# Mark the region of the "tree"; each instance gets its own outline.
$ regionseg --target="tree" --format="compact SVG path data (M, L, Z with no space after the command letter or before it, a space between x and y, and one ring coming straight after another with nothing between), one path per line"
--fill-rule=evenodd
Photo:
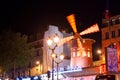
M12 69L13 67L18 68L20 68L24 66L29 62L31 58L31 54L33 50L32 51L32 46L29 42L28 44L28 40L27 35L21 35L23 34L16 32L18 33L16 33L12 31L3 31L0 35L0 66L4 72L5 71Z

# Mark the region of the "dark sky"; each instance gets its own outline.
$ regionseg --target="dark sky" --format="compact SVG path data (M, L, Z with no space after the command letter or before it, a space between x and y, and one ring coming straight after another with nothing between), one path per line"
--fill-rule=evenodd
M28 0L29 1L23 0L4 0L0 2L0 21L1 19L0 27L3 28L9 28L14 30L19 31L23 33L34 33L42 31L49 25L51 24L56 25L62 28L71 30L72 31L65 17L70 14L73 13L75 14L76 18L77 27L79 32L87 28L93 24L96 23L98 23L101 28L101 22L100 24L102 17L103 19L105 8L105 1L107 0L32 0L34 1ZM110 5L110 11L112 15L120 13L120 1L118 0L111 0Z
M105 6L106 0L2 0L0 3L0 29L10 29L27 34L31 34L39 32L43 32L47 29L48 25L55 25L63 29L68 29L68 31L72 31L72 30L67 21L65 17L70 14L73 13L75 14L78 33L87 28L97 22L101 30L101 19L104 18L105 10ZM115 15L120 14L120 0L110 0L110 8L109 6L110 11L110 15ZM89 37L90 37L98 41L98 44L101 39L100 32L86 36Z

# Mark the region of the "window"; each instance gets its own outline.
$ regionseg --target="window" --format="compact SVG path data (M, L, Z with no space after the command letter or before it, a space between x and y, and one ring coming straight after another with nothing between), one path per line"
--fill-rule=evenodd
M120 29L118 29L118 36L120 36Z
M107 27L108 25L109 24L106 23L102 24L102 27Z
M75 57L75 52L73 52L73 57Z
M113 25L112 20L109 22L109 26L112 26Z
M120 22L120 16L117 20L118 25Z
M88 57L92 56L90 54L90 50L88 53Z
M120 24L120 19L117 19L116 22L116 24Z
M77 52L77 56L80 56L80 52L78 50Z
M115 19L112 20L112 25L116 24Z
M106 32L105 35L105 39L109 39L109 32Z
M112 38L115 38L115 31L112 31Z
M36 56L39 56L39 50L36 51Z

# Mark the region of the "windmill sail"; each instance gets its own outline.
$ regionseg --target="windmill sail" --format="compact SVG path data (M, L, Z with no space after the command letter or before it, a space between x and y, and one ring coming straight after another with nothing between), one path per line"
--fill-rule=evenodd
M98 32L99 30L98 24L95 24L93 25L87 29L81 32L80 35L90 34L91 33Z
M78 46L79 48L82 41L83 41L81 37L81 35L89 34L92 33L100 31L99 30L98 24L95 24L90 27L87 29L79 33L77 32L76 25L75 16L76 15L72 14L66 17L66 18L69 23L75 34L74 36L70 36L63 39L57 44L60 45L61 45L69 41L74 38L79 38L77 41L79 46ZM78 40L79 40L79 41L78 42Z
M68 21L74 32L75 33L77 33L76 24L75 18L74 14L72 14L66 17Z

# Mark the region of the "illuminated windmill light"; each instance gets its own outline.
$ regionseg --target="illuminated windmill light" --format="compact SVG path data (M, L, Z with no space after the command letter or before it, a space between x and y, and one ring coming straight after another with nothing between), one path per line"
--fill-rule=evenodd
M71 40L75 40L77 43L77 48L72 48L70 49L74 51L71 51L71 56L72 54L71 59L71 64L75 66L73 67L78 66L80 66L80 68L82 64L83 66L83 63L89 64L89 61L92 59L90 55L92 54L87 50L89 49L84 47L86 43L87 42L85 41L90 42L90 47L91 45L91 40L89 39L90 40L86 39L88 40L82 38L81 36L84 35L96 32L100 31L99 30L99 28L97 23L91 26L83 31L79 33L78 32L76 27L76 23L75 16L76 15L72 14L66 17L66 18L72 29L73 29L74 35L72 36L67 37L62 39L58 45L62 45L62 44L66 43ZM83 59L84 56L88 56L87 57ZM87 46L89 45L88 43ZM74 52L75 51L77 52ZM80 61L82 62L79 62Z

